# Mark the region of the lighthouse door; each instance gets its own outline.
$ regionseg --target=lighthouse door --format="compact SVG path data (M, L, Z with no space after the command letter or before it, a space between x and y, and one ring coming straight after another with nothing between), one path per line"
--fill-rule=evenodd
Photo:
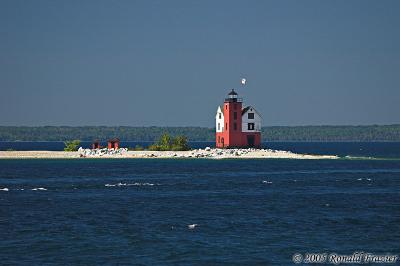
M250 147L254 147L255 138L254 135L248 135L247 138L248 146Z

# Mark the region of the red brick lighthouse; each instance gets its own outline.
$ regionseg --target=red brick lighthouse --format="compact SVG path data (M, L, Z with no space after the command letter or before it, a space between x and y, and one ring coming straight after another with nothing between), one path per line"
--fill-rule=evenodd
M229 148L242 147L240 148L254 147L258 148L261 147L261 117L254 107L250 106L243 108L242 105L242 99L238 98L238 94L233 89L225 100L223 105L218 107L216 117L216 148Z

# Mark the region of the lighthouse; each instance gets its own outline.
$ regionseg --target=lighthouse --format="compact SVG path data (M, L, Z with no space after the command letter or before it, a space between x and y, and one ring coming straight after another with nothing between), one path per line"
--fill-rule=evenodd
M222 106L218 106L216 116L216 148L243 148L254 147L258 148L261 147L261 122L262 120L260 115L253 106L247 106L243 108L243 102L241 98L238 98L238 94L232 89L229 93L227 99L226 97Z

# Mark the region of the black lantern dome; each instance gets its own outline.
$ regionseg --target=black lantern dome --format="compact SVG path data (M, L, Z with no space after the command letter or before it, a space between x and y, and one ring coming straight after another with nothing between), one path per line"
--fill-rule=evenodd
M232 96L237 96L238 95L234 90L233 88L229 94L227 94L231 97Z
M228 102L237 102L238 100L238 95L234 90L233 88L229 94L228 93L228 98L225 100Z

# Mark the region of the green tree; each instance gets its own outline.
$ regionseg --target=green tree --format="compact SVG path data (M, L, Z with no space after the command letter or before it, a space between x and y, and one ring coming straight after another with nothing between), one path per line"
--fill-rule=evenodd
M188 141L186 136L180 135L174 138L171 138L169 134L165 133L161 135L161 136L157 142L153 144L148 147L149 150L158 151L172 151L170 150L176 151L180 151L189 150L190 148L188 144Z
M80 140L74 140L72 141L66 141L64 142L65 148L64 146L64 151L77 151L80 145Z
M159 149L162 150L170 150L171 148L171 138L169 134L164 132L158 141L157 146L159 146Z
M181 135L174 138L172 143L171 150L178 151L182 151L189 150L190 148L188 144L187 137Z

